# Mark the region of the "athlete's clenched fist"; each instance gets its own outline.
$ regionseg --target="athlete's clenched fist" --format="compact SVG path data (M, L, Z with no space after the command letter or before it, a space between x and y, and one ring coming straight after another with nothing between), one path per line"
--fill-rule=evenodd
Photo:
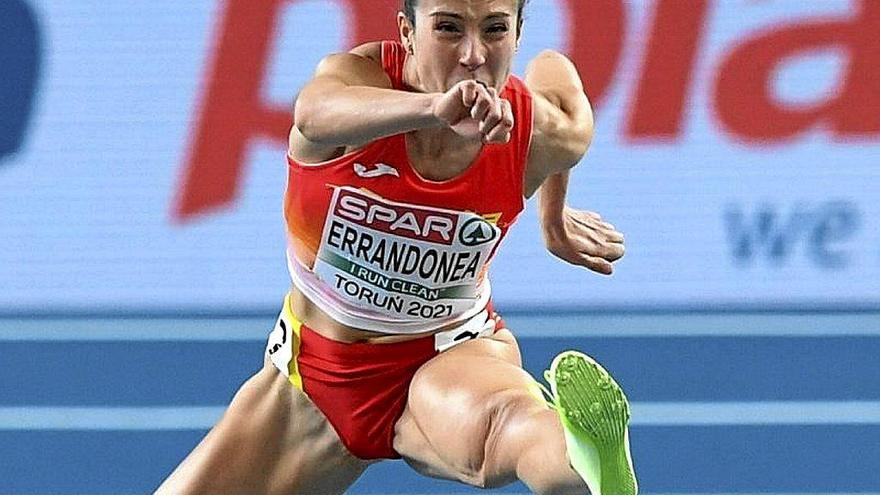
M481 140L485 143L505 143L509 141L514 124L513 112L509 101L500 98L496 90L474 80L466 80L458 83L437 98L434 103L433 110L435 116L459 135L470 138Z

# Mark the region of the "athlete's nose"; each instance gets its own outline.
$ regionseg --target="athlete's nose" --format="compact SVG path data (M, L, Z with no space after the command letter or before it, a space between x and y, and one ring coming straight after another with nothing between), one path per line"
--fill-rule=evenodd
M466 67L469 71L473 71L486 63L486 48L481 40L472 37L468 37L461 43L460 64Z

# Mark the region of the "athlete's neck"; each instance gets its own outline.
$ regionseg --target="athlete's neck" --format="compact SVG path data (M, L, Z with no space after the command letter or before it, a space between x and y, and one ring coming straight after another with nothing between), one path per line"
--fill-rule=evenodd
M420 157L438 159L447 158L458 155L460 151L465 151L465 155L472 151L477 150L482 147L482 143L473 139L464 138L448 128L434 128L430 129L422 129L408 133L409 147L411 152L417 153Z
M404 87L412 90L416 92L425 93L429 92L424 86L418 75L418 72L413 57L408 55L405 59L403 67L402 80Z
M427 128L407 133L406 138L408 155L413 166L422 177L432 180L447 180L461 173L470 166L479 154L483 146L481 142L463 137L448 128ZM405 59L403 70L403 84L412 91L425 93L429 92L418 76L418 72L413 58L409 56Z

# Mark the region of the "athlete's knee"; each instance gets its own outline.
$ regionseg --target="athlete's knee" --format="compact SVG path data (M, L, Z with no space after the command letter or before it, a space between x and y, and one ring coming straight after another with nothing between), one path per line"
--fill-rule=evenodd
M447 366L424 366L415 376L410 387L409 410L413 420L409 423L399 421L396 449L403 455L418 457L419 449L430 448L442 462L444 471L454 473L455 479L477 487L486 488L502 486L516 480L519 452L528 445L524 433L528 428L529 418L547 408L521 387L504 386L488 390L484 388L463 386L461 376L451 372L447 362ZM399 434L414 428L418 429L422 435Z
M410 395L410 406L395 426L394 449L404 457L419 473L430 476L456 480L480 488L487 488L504 484L508 477L500 476L487 459L494 459L494 448L488 448L498 436L494 431L501 427L497 421L505 416L506 401L493 397L480 398L473 394L463 392L455 395L447 395L446 412L441 416L436 416L437 408L431 408L431 399Z
M524 435L528 427L529 418L541 408L535 399L519 390L500 390L481 397L473 397L472 409L474 413L464 424L463 431L473 434L467 462L462 464L465 470L462 474L466 477L468 483L479 488L497 488L513 482L518 478L517 468L521 454L528 445L528 440Z
M505 390L494 393L485 403L485 420L488 427L486 433L483 454L483 470L487 479L490 484L505 483L515 480L517 468L523 453L541 438L540 432L535 431L533 418L547 409L534 398L521 390Z

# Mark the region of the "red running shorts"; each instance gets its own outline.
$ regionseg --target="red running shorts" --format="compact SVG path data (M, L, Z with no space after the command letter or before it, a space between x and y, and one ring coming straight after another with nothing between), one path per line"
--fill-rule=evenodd
M410 382L418 369L437 354L459 343L474 338L491 335L504 325L500 317L489 308L481 314L455 329L429 336L403 342L383 344L356 343L350 344L338 342L324 337L301 322L292 312L288 295L275 326L269 336L266 351L276 367L289 378L291 384L306 394L325 415L340 437L346 448L355 456L364 460L401 458L393 448L394 425L405 410Z

